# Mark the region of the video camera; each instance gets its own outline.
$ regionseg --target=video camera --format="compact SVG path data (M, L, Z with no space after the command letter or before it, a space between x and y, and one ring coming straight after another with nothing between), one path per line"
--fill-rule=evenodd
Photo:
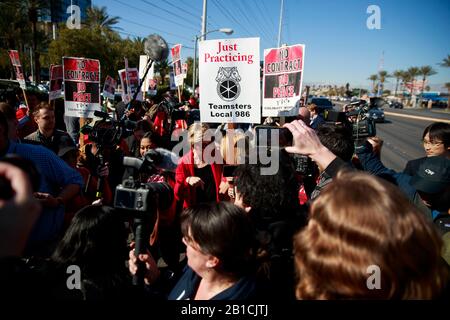
M95 142L99 146L103 146L108 145L112 146L118 144L126 131L133 130L136 126L136 122L128 120L115 121L108 113L99 111L95 111L94 116L101 118L100 120L95 122L93 126L89 125L85 125L80 131L84 134L88 134L90 141Z
M144 160L125 156L123 162L124 166L133 170L133 174L116 187L114 199L114 207L124 212L127 216L130 215L134 219L135 249L136 255L145 254L147 251L150 235L157 219L157 210L164 210L168 208L172 205L174 195L172 189L168 183L164 182L141 183L140 179L135 177L136 173L152 171L154 167L153 163L155 159L153 154L144 157ZM136 274L133 278L133 284L142 287L144 283L145 266L140 262L138 262L138 270Z
M173 200L173 189L166 183L141 183L133 174L127 179L126 179L120 184L116 188L114 200L114 208L123 209L130 211L136 216L148 213L157 208L165 209L170 206ZM151 172L153 168L152 162L146 157L144 160L130 157L124 157L123 163L125 167L130 168L140 173L146 171Z
M366 116L370 108L369 104L365 100L361 100L348 104L344 106L344 112L329 111L326 121L331 122L338 123L346 127L352 131L353 140L357 143L364 141L367 137L371 137L376 135L376 128L374 120Z

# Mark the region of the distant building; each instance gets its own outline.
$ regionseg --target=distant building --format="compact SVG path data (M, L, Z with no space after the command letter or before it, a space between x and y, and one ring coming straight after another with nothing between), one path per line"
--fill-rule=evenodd
M42 22L48 22L57 23L66 22L70 15L67 11L71 5L76 5L80 7L81 21L85 21L86 17L87 9L92 6L92 0L50 0L50 10L46 10L41 13L39 20Z

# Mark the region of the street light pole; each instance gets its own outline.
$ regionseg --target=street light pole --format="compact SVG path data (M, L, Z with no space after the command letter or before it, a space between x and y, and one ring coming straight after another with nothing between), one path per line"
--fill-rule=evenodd
M197 42L198 38L196 35L194 38L194 53L193 70L193 79L192 86L193 94L195 94L196 80L196 68L197 50Z
M199 36L194 36L194 52L193 71L193 77L192 86L193 92L195 92L196 82L197 82L196 71L197 48L197 43L200 38L204 39L205 35L214 32L221 32L230 35L234 32L233 29L229 28L220 28L222 29L212 30L204 33Z

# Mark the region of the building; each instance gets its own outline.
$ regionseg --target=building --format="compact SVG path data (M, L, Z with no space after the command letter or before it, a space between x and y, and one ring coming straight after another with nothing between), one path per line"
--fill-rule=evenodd
M57 23L66 22L70 15L70 11L68 14L68 8L72 5L76 5L80 7L81 21L85 21L86 17L87 9L92 6L92 0L50 0L50 8L41 13L39 21L44 22L48 22Z

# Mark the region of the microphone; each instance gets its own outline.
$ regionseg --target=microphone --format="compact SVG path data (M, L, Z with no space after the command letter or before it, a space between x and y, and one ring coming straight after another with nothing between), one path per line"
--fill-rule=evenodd
M167 59L169 52L169 50L167 42L160 36L156 34L151 34L153 35L148 36L144 43L144 51L149 58L154 61L163 61Z
M147 152L144 156L146 162L151 163L155 168L172 172L175 172L179 161L179 157L174 153L166 149L162 148L155 148L157 149L152 149Z

